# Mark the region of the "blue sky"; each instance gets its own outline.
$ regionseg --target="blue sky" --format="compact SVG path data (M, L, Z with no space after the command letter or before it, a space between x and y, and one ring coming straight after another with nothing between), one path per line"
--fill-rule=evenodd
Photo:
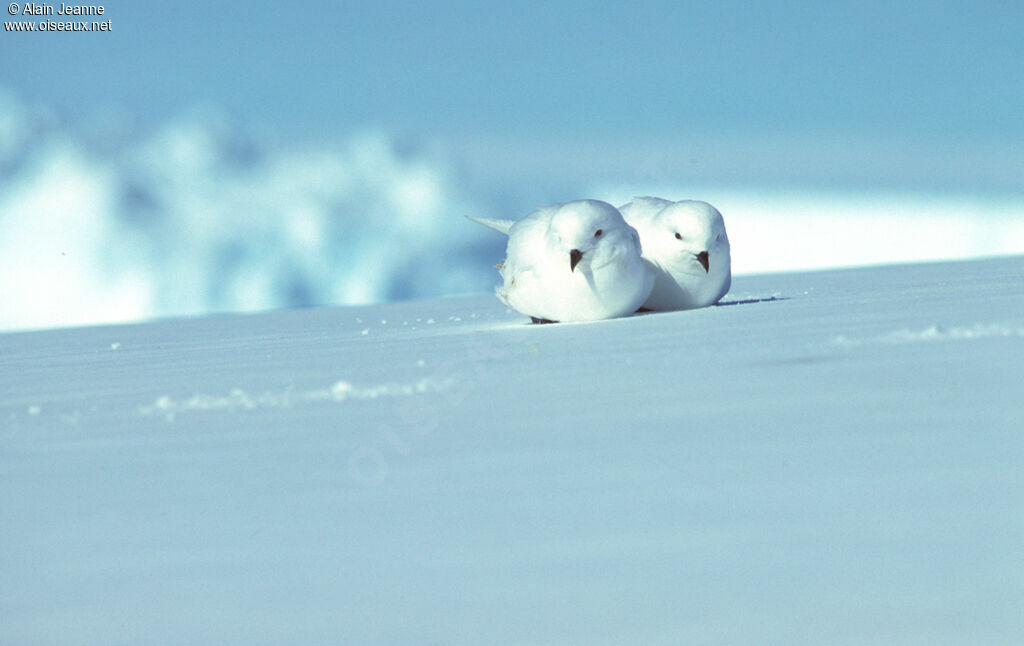
M112 33L70 34L1 34L0 47L5 64L0 83L30 100L52 105L70 121L107 109L145 124L156 123L193 106L217 106L241 123L287 138L318 138L370 126L418 136L436 137L472 148L482 160L492 148L520 147L505 164L527 163L532 156L582 143L602 150L619 149L636 159L675 154L690 140L707 147L734 145L723 166L765 153L744 150L744 143L810 150L805 172L821 164L857 165L849 155L834 157L824 149L861 145L869 158L875 145L918 152L932 162L945 155L948 175L1000 165L1000 157L1024 145L1024 47L1018 31L1024 22L1024 3L1010 2L886 2L849 4L809 2L622 3L613 8L597 2L374 2L244 3L105 3ZM1024 177L1022 169L995 170L1000 187Z

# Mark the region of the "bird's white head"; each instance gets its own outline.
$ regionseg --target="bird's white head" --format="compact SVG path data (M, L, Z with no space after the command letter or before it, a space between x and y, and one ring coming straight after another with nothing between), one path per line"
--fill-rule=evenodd
M654 218L653 223L657 235L644 238L645 251L664 262L669 258L677 268L681 265L692 265L693 272L709 273L711 264L717 259L729 260L730 246L722 215L715 207L703 201L683 200L666 205Z
M613 261L621 254L630 251L639 254L639 237L636 231L626 223L619 211L610 204L597 200L579 200L559 205L550 222L549 235L554 244L565 256L567 267L570 271L593 270Z

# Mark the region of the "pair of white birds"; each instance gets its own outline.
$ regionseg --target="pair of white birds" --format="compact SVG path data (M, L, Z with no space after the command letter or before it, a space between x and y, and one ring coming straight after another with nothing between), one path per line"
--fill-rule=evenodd
M642 308L650 310L677 310L697 308L715 304L731 286L730 246L720 211L704 201L672 201L654 197L639 197L617 209L604 201L582 200L542 207L519 221L466 217L508 235L507 258L499 267L504 283L495 290L503 302L537 322L600 320L630 315Z

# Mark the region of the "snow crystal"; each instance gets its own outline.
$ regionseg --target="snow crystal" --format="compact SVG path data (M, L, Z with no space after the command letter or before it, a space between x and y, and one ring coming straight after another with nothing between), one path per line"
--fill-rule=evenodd
M344 399L352 390L352 384L346 381L338 381L331 387L331 394L334 399L339 400Z

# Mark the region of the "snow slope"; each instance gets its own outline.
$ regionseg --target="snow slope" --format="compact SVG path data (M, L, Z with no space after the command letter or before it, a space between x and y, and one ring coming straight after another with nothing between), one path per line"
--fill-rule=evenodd
M489 296L0 335L0 644L485 644L819 644L1012 644L1024 640L1024 256L979 261L738 277L723 306L594 323L532 326Z

